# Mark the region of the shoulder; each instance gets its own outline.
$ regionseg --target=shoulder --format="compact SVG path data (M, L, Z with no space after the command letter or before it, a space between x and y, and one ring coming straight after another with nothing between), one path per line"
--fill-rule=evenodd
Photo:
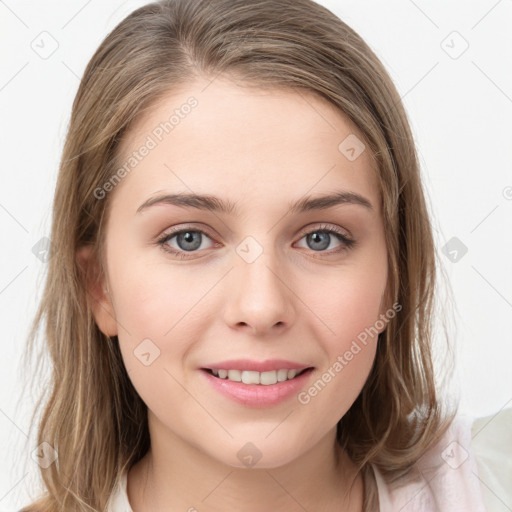
M475 421L461 416L457 416L441 439L420 458L405 477L389 483L377 469L373 467L377 485L381 512L393 512L397 510L405 512L485 512L488 507L484 499L477 458L473 445L472 430Z
M475 419L472 425L472 447L478 466L478 472L485 504L488 510L499 512L509 512L512 508L512 407L500 411L495 414Z

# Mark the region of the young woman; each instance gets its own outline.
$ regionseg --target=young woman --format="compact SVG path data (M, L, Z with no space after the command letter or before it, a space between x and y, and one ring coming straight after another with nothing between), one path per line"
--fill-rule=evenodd
M444 407L435 385L431 349L436 283L436 256L414 143L400 97L380 61L359 36L331 12L309 0L175 0L152 3L132 13L107 36L87 66L74 103L55 194L51 254L45 292L32 333L45 321L47 347L53 362L51 389L38 429L45 494L23 509L27 512L86 511L296 511L485 510L468 426L454 420L455 411Z

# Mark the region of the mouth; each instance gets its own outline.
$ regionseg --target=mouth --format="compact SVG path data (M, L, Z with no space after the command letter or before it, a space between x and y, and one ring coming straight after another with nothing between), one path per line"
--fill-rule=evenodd
M199 368L200 372L205 378L205 382L220 394L237 403L246 407L257 408L273 407L292 399L307 385L314 368L297 363L281 360L260 363L248 360L218 362L215 366ZM257 367L266 371L255 371ZM226 365L229 368L221 368Z
M282 369L262 372L247 370L207 368L200 368L219 380L224 380L251 385L269 386L295 379L304 373L312 371L314 367L309 367L301 369Z

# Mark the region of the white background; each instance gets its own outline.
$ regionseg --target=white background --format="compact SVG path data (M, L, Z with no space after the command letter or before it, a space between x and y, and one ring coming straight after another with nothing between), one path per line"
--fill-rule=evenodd
M453 237L457 237L469 251L456 263L441 255L454 292L457 358L456 379L461 397L461 411L472 417L491 415L512 406L512 212L512 35L512 4L511 0L451 1L321 1L361 35L381 59L394 80L406 106L418 148L439 251ZM131 11L147 2L111 0L36 1L0 0L0 29L2 64L0 69L1 147L0 226L2 241L0 256L0 311L3 336L0 381L0 510L15 510L27 503L27 488L39 469L29 458L34 442L25 447L32 401L17 402L21 385L19 363L31 319L42 288L45 266L32 252L33 245L49 233L50 211L58 164L74 95L86 64L107 33ZM55 52L44 60L32 48L46 30L59 45ZM460 55L465 39L470 46Z

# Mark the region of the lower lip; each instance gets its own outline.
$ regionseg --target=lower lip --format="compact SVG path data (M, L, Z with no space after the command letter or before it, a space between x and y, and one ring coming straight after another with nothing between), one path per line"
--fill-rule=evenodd
M269 385L246 384L216 377L205 370L201 370L201 372L215 389L229 398L243 405L254 407L269 407L283 402L292 396L297 395L308 379L313 369L309 368L301 374L293 379Z

